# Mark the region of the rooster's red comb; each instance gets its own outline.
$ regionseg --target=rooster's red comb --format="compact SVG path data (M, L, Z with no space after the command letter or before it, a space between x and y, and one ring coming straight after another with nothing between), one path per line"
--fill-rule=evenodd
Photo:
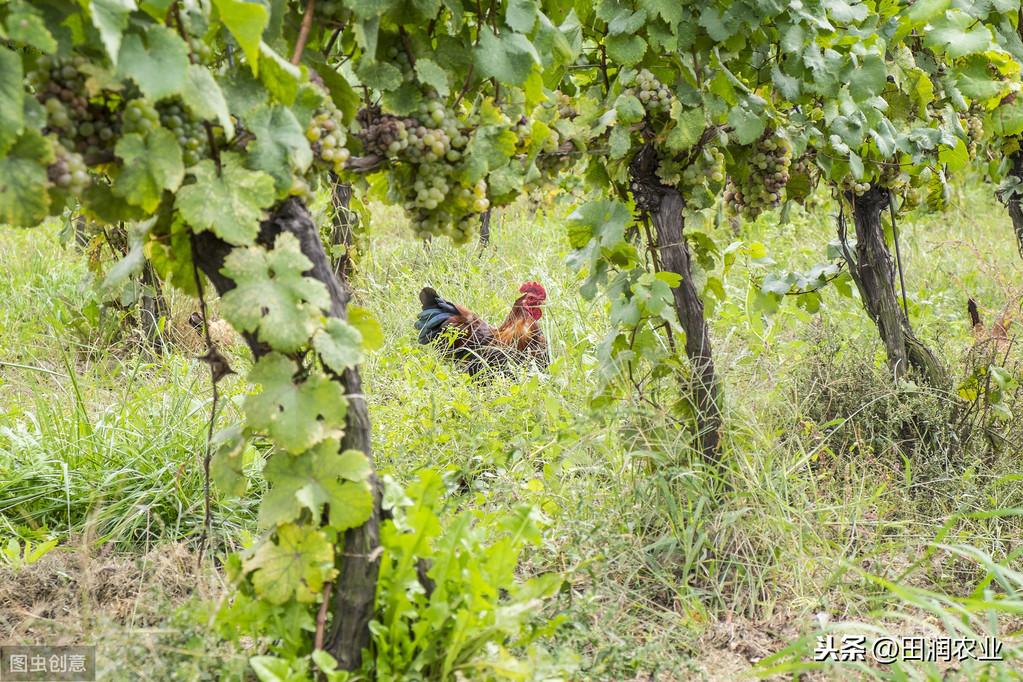
M531 281L522 284L519 290L520 293L529 294L541 299L546 299L546 292L543 286L537 282Z

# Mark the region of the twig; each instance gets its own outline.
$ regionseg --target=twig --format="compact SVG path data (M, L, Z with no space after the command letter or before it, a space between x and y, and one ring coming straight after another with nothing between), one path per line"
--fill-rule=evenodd
M899 242L896 220L896 213L894 205L893 193L889 188L888 193L889 207L893 233L893 238L896 255L896 261L899 275L903 306L905 315L908 321L909 317L907 300Z
M219 394L217 383L216 368L210 363L212 395L212 401L203 461L204 483L204 511L203 530L200 537L197 566L201 566L209 536L211 526L210 479L211 445L215 423ZM205 339L207 346L208 354L213 351L214 347L209 330L207 311L201 277L193 255L193 272L198 295ZM191 238L192 248L195 249L195 240Z
M310 32L314 13L315 0L308 0L300 27L299 34L296 41L294 52L290 60L291 64L295 65L299 64L305 46Z
M322 601L317 616L314 640L314 651L322 649L324 643L326 620L333 585L333 581L327 581L324 586L322 592Z

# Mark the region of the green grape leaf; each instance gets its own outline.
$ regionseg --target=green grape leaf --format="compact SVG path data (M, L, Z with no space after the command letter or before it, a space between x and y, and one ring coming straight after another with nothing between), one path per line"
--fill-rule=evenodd
M40 15L29 7L18 2L7 17L5 24L8 39L20 44L30 46L46 54L54 54L57 49L57 44Z
M189 64L187 75L181 94L182 99L189 109L202 119L216 119L224 130L225 137L230 140L234 135L234 127L225 97L220 87L207 69L197 64Z
M357 328L340 319L330 318L326 323L324 328L317 330L313 336L313 345L319 354L322 361L331 369L338 373L342 372L346 369L357 365L361 359L362 336Z
M148 212L155 210L160 203L164 190L174 191L179 187L184 177L182 153L174 134L159 126L145 136L135 133L125 135L116 143L115 154L125 162L114 183L113 190L115 194Z
M923 45L937 51L944 49L951 58L958 58L973 53L983 52L992 46L992 36L989 28L964 12L957 10L949 10L940 17L930 22L930 29L924 33Z
M491 28L487 27L480 33L480 42L475 51L475 62L482 75L495 78L502 82L517 86L523 85L529 77L534 64L541 64L540 57L532 43L520 33L504 33L499 36L493 32Z
M849 77L849 92L855 101L861 102L881 93L885 86L887 77L887 70L883 58L877 55L866 55L860 62L859 66L853 70Z
M736 141L740 144L749 144L756 140L764 132L765 126L765 122L763 118L752 112L744 107L739 106L732 109L727 120L734 130Z
M161 25L150 25L146 31L144 37L134 33L125 36L120 47L118 62L118 74L132 79L145 95L155 101L181 93L185 86L189 62L187 45L173 30Z
M370 471L369 461L363 453L351 450L339 455L337 439L327 439L308 451L295 455L280 453L273 456L264 469L264 476L273 485L261 502L259 523L260 527L267 528L294 520L300 516L302 509L310 510L314 518L319 518L324 504L330 505L331 525L342 531L364 523L372 512L373 499L369 486L365 481ZM342 523L334 523L335 516Z
M140 208L132 205L122 198L114 194L110 185L100 182L93 182L86 189L82 196L82 206L83 214L90 219L105 224L114 224L120 222L127 222L144 218L146 213Z
M260 359L252 368L249 377L252 382L263 386L262 392L246 396L244 407L250 427L266 431L288 452L297 453L305 451L326 438L341 437L347 406L343 389L340 384L319 374L313 374L296 384L294 378L298 369L297 365L287 357L275 352Z
M534 0L509 0L505 16L505 21L510 28L519 33L528 34L532 29L535 24L539 14L539 11Z
M426 58L421 58L416 61L415 68L416 74L420 82L433 88L441 98L446 97L450 93L447 72L435 62Z
M330 299L325 284L302 274L313 266L302 252L297 238L292 233L282 233L277 237L274 249L270 252L258 246L235 249L226 258L222 272L235 281L236 286L222 296L222 311L224 316L234 327L247 332L258 331L258 338L276 350L290 352L299 350L319 327L322 310L330 307Z
M47 188L47 166L55 160L49 142L36 131L28 129L18 138L7 152L0 157L0 224L29 227L38 224L46 217L50 204Z
M992 132L999 137L1008 137L1023 132L1023 101L1018 98L1009 103L1002 105L990 113L990 118L992 126Z
M251 171L243 168L239 155L225 152L222 156L222 175L218 176L215 164L212 160L204 160L188 170L195 178L195 183L184 186L178 191L175 205L187 223L198 231L211 230L219 237L234 245L245 245L253 242L258 234L260 221L264 209L274 202L274 184L271 176L259 171Z
M93 0L90 4L92 23L99 33L102 42L113 64L117 66L124 31L127 27L130 13L136 9L135 0Z
M244 454L246 442L242 432L242 424L236 424L219 431L211 438L210 443L213 453L210 465L210 472L212 479L219 490L227 497L241 497L245 492L247 485L247 480L243 472L244 460Z
M619 96L615 103L615 110L617 113L618 121L629 124L641 121L646 115L645 109L640 101L636 96L629 94L624 94Z
M259 73L260 59L260 48L263 32L269 21L269 14L265 6L261 3L248 2L244 0L213 0L214 5L218 11L222 20L236 40L244 53L254 76Z
M639 63L646 52L647 45L643 38L634 34L621 34L607 37L606 42L607 55L610 59L624 66L632 66Z
M292 182L292 168L304 173L312 162L312 151L303 129L290 109L279 104L275 104L269 107L263 106L251 112L245 120L247 127L256 137L256 141L249 150L250 167L266 172L274 178L278 192L286 192Z
M23 73L21 59L17 53L0 45L0 154L6 151L21 134L24 128L25 118Z
M392 64L385 62L361 62L355 73L362 83L371 88L381 91L390 91L396 89L402 82L402 72Z
M293 596L300 602L313 602L321 589L324 581L331 578L336 571L333 567L334 551L326 535L315 527L289 524L276 528L276 542L268 541L259 546L253 555L243 562L244 571L252 573L252 584L258 596L273 604L284 604Z
M361 335L364 349L370 351L377 350L383 347L385 341L380 324L369 309L352 305L347 308L348 323L357 329Z
M163 228L160 239L150 239L146 245L147 258L159 275L175 287L192 296L197 296L191 247L190 230L178 219L169 225L169 229Z
M260 43L260 59L261 69L259 75L261 81L269 92L284 105L289 106L294 102L302 76L301 70L293 65L264 43Z
M467 145L465 154L467 161L465 168L467 179L471 182L475 182L484 176L489 171L505 165L514 153L517 139L514 133L500 125L487 125L478 127Z
M353 449L349 449L342 452L334 470L338 476L349 481L358 482L367 480L373 472L372 466L367 456L363 452Z
M609 158L615 160L624 158L631 147L631 136L629 128L623 125L620 125L613 128L609 137L609 143L608 148L609 154Z
M670 132L665 141L667 148L674 153L680 153L689 149L698 142L704 131L706 124L705 114L703 108L689 109L684 109L677 100L672 102L670 117L678 123Z

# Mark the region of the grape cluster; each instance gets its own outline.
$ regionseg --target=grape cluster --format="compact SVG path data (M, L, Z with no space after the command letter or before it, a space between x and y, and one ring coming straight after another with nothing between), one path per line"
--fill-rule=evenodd
M638 98L643 105L648 117L660 113L666 113L670 110L671 102L671 94L667 87L656 78L650 71L642 69L624 92Z
M306 129L306 137L310 142L314 155L314 163L336 173L340 173L344 168L352 153L346 146L347 137L342 123L343 118L341 113L329 97L325 97L323 106L317 109Z
M965 125L968 138L968 151L971 159L976 159L979 144L984 134L984 128L981 118L975 114L971 114L966 118Z
M754 219L763 211L778 205L785 198L785 186L789 179L792 160L792 147L788 140L767 132L756 143L747 160L748 172L745 176L730 177L726 186L724 196L726 204L733 213L739 214L748 219Z
M90 180L82 154L68 151L63 145L56 143L54 147L56 161L47 167L48 178L53 184L62 190L79 196L87 186Z
M122 125L125 133L135 133L143 135L161 125L160 116L155 106L147 100L139 98L129 101L124 110L122 117Z
M119 123L116 113L104 99L91 100L85 86L86 77L80 68L86 64L84 57L60 58L43 55L38 59L36 68L27 75L26 80L34 90L37 100L44 106L47 116L47 132L54 132L63 146L84 155L94 155L107 148L118 135Z
M208 142L207 133L202 121L194 117L179 99L175 98L159 103L156 108L159 114L160 123L174 134L183 151L183 159L186 166L194 165L205 156L208 150Z
M575 108L572 99L566 94L559 90L554 92L554 99L557 110L558 117L570 120L578 116L578 112Z
M388 115L383 115L368 109L363 109L358 112L357 119L360 123L361 129L359 136L362 142L364 151L368 154L374 154L384 157L395 157L408 146L408 129L403 119Z
M436 97L427 97L413 115L402 117L382 113L378 108L362 109L357 116L359 126L357 134L365 153L379 155L391 159L401 175L393 183L419 237L448 235L458 242L465 241L478 224L478 215L490 207L485 179L469 185L461 177L461 162L471 134L466 125Z

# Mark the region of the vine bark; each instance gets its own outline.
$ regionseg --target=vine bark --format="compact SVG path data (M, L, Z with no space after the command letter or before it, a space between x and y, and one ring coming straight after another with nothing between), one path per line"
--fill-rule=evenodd
M890 204L887 188L873 186L859 197L847 192L846 200L852 205L856 243L854 256L847 244L844 217L840 217L839 236L843 246L843 253L866 310L877 327L885 347L889 365L896 379L906 377L911 367L918 371L933 386L943 386L947 381L947 375L939 360L915 335L908 317L899 303L895 287L895 265L886 242L881 217L882 210Z
M692 381L688 388L696 415L698 447L705 461L716 462L719 457L723 420L720 403L721 391L714 364L712 347L702 301L694 281L691 264L691 253L684 235L684 200L676 189L661 184L656 175L657 157L654 148L648 145L639 152L630 165L632 180L632 191L638 207L649 213L655 230L657 244L651 245L659 252L661 267L682 277L680 284L672 289L675 311L686 336L685 351L692 367Z
M358 669L362 663L362 652L369 647L371 636L369 624L373 616L380 556L381 486L375 472L370 479L374 500L372 516L364 525L345 531L343 543L337 545L336 564L339 570L332 596L330 628L325 649L337 659L340 668L349 671ZM319 233L304 205L298 199L290 199L282 204L261 226L257 242L265 247L271 247L278 234L287 231L298 237L302 252L314 265L304 274L320 281L327 287L331 302L328 316L347 319L346 308L351 296L348 287L341 285L322 246ZM339 450L356 449L365 453L371 462L370 419L358 369L351 368L331 378L343 385L348 401L345 432ZM220 271L233 247L208 231L195 236L193 259L214 285L221 296L235 287L235 283ZM243 334L256 360L271 350L251 334Z

